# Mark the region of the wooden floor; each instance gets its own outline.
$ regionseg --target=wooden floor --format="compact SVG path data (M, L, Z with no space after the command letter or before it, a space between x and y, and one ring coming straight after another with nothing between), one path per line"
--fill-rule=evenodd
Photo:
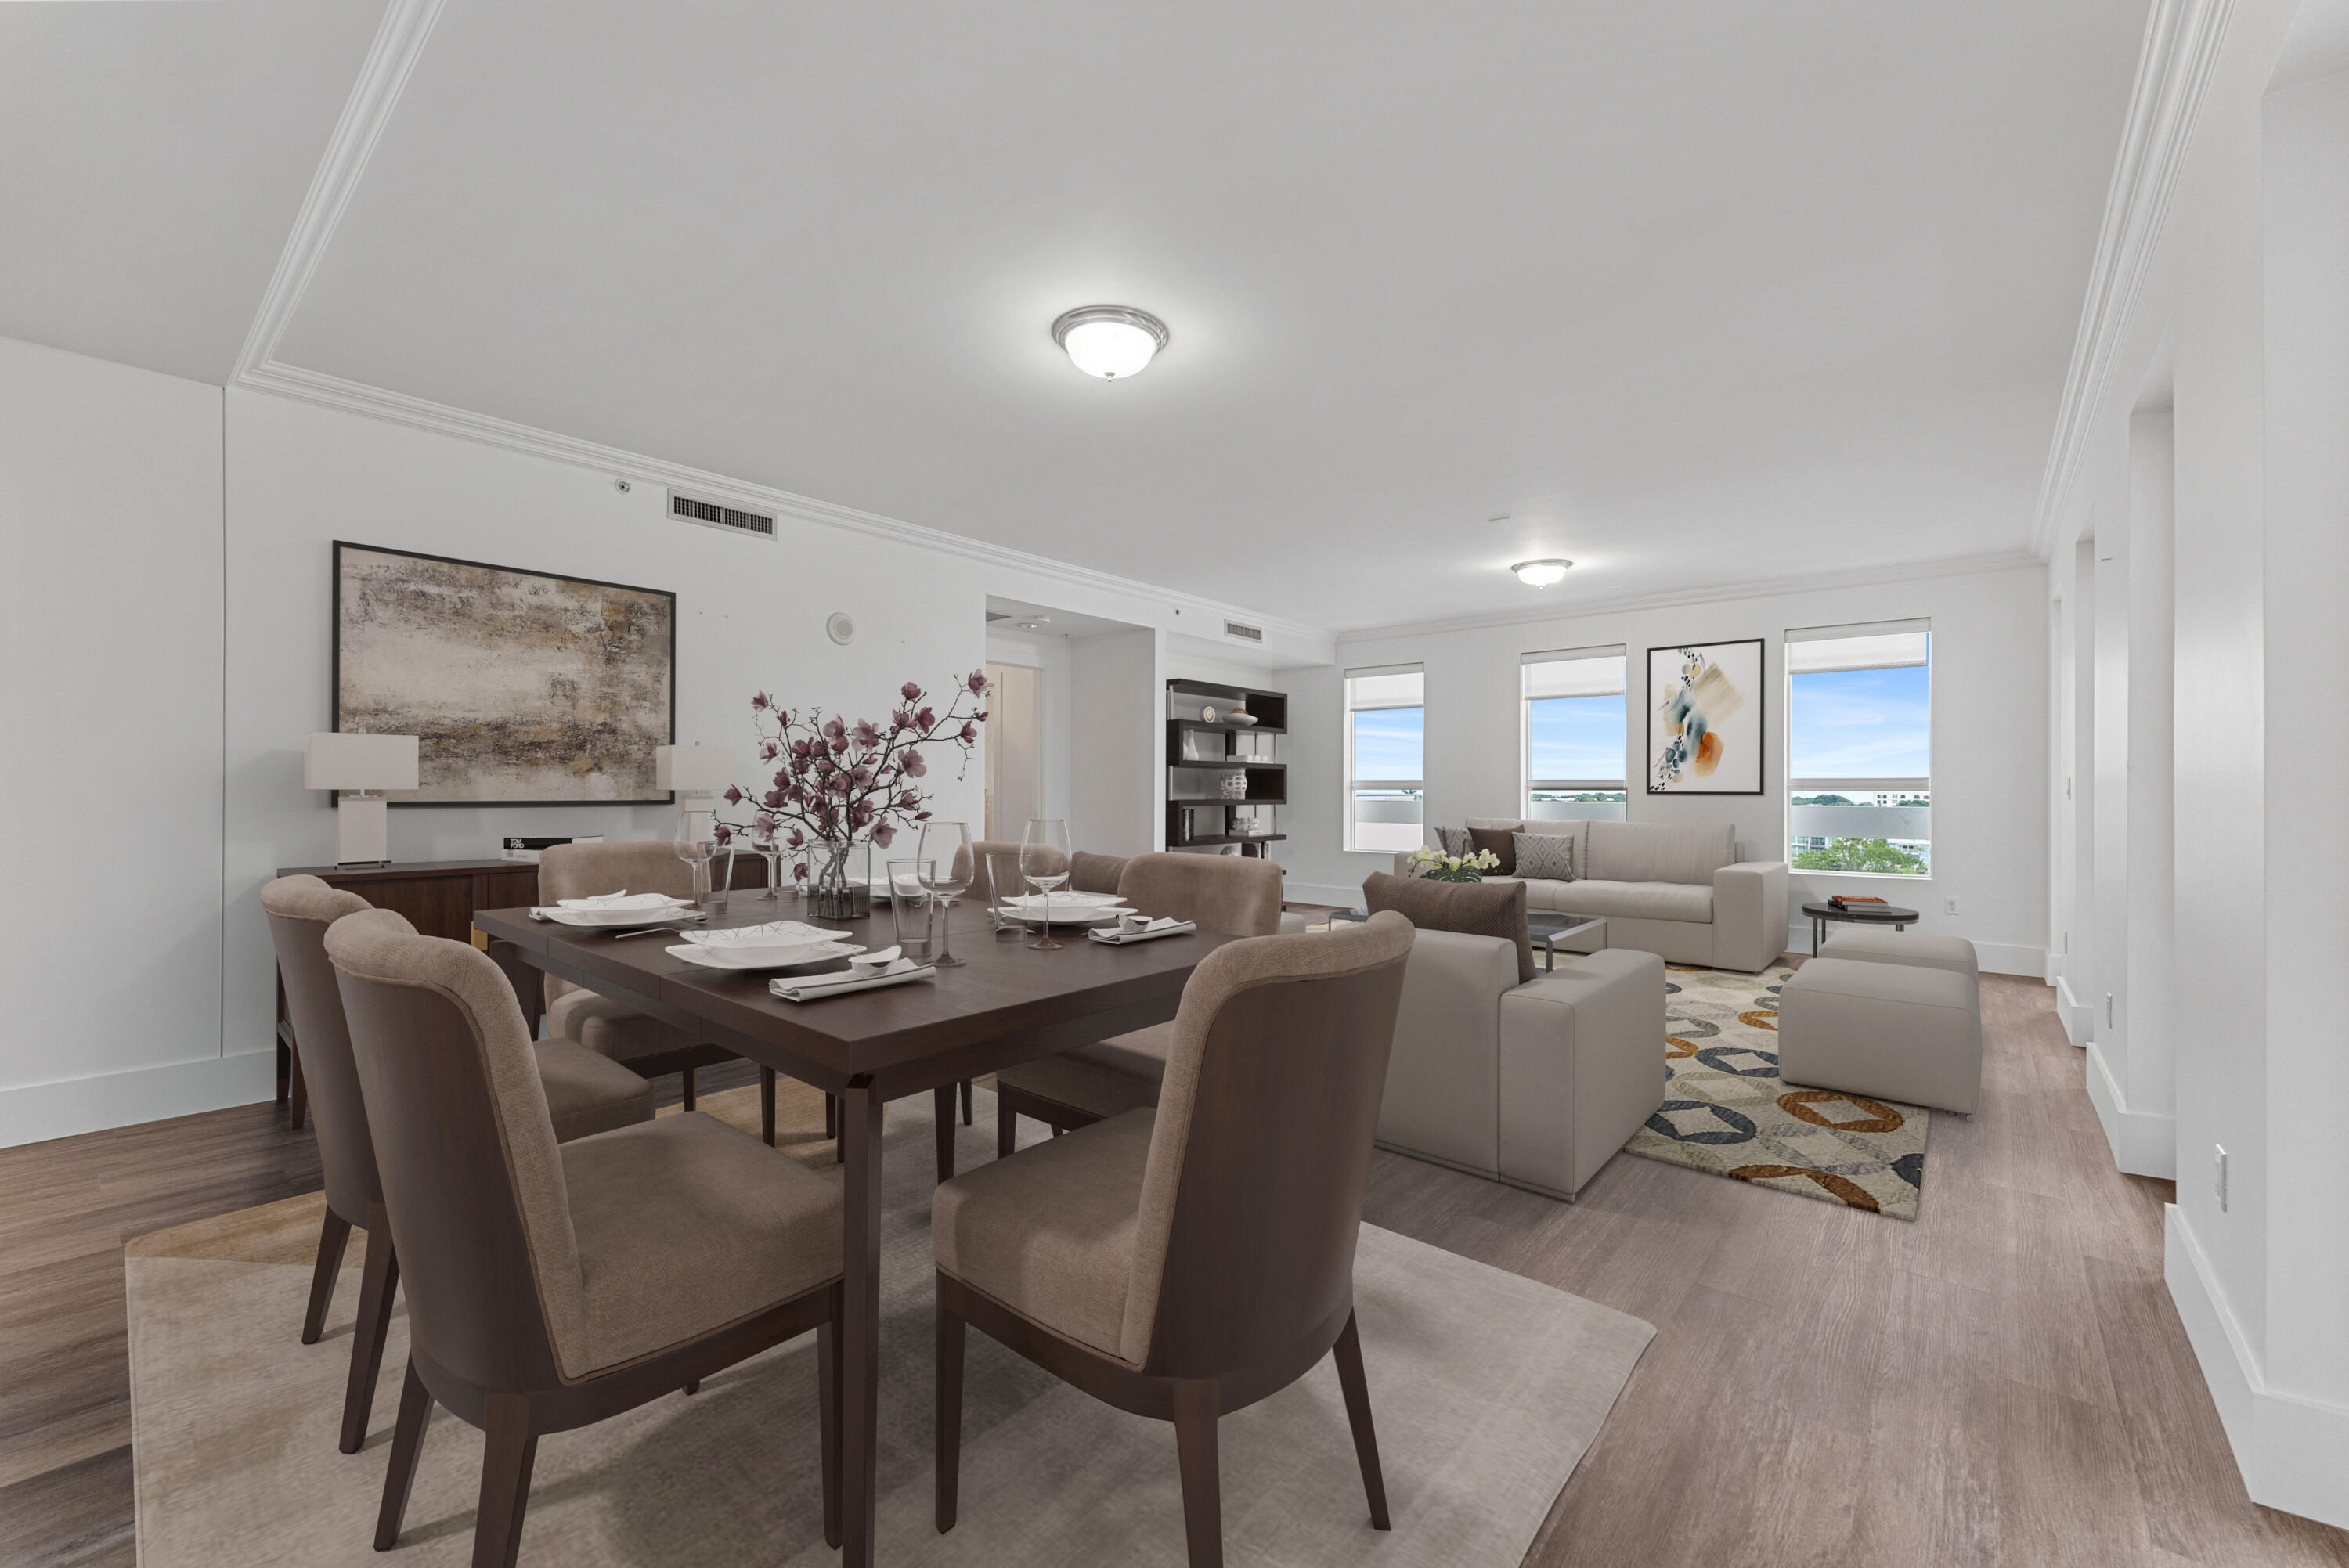
M1572 1207L1392 1155L1377 1155L1368 1212L1374 1222L1643 1316L1660 1332L1527 1559L1535 1564L1861 1567L2349 1564L2349 1536L2251 1504L2160 1278L2160 1210L2168 1184L2116 1175L2044 986L1985 978L1986 1109L1971 1121L1935 1118L1920 1220L1909 1224L1628 1156L1616 1159ZM317 1188L315 1143L256 1106L0 1152L0 1565L133 1563L121 1245L131 1235ZM739 1067L704 1076L709 1088L750 1079Z

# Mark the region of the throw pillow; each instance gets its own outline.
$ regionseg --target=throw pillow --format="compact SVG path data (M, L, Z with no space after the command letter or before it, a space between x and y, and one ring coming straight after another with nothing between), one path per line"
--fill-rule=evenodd
M1513 836L1516 874L1521 878L1573 881L1572 856L1573 839L1563 835L1517 833Z
M1475 853L1475 847L1468 830L1464 828L1438 827L1435 830L1443 852L1448 856L1465 858Z
M1511 876L1516 874L1515 862L1514 830L1507 829L1469 828L1467 831L1475 851L1491 851L1500 861L1494 875Z
M1454 883L1373 873L1363 883L1364 908L1372 913L1391 909L1402 913L1418 927L1497 937L1515 944L1520 985L1532 981L1538 975L1533 959L1526 913L1526 887L1523 882Z

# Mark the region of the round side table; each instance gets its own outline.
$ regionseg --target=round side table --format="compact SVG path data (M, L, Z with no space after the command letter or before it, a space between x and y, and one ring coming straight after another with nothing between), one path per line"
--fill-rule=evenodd
M1813 932L1813 955L1816 955L1827 925L1830 922L1858 924L1890 925L1897 931L1905 931L1908 925L1921 919L1918 911L1888 904L1862 911L1839 908L1822 901L1804 903L1801 911L1811 918Z

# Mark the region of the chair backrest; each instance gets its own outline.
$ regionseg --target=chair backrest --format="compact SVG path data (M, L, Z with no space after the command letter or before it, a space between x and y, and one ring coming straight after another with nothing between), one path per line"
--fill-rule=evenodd
M551 904L564 899L593 897L617 892L689 897L694 893L692 870L677 855L670 841L574 843L553 846L543 851L539 866L540 903Z
M1387 912L1332 933L1275 936L1226 944L1202 961L1186 985L1174 1031L1143 1179L1135 1257L1120 1344L1123 1357L1154 1376L1204 1378L1259 1363L1305 1341L1350 1308L1353 1263L1373 1138L1413 929L1404 917Z
M1127 858L1078 851L1071 855L1068 888L1075 892L1111 894L1119 892L1123 871L1129 862Z
M1030 891L1019 876L1019 856L1022 846L1019 841L978 840L970 846L972 860L966 860L959 851L956 862L957 868L970 867L973 872L970 894L992 905L1001 898L1018 896ZM1047 855L1048 864L1058 865L1061 862L1056 851Z
M345 1221L364 1225L369 1206L380 1199L380 1185L340 993L324 945L326 930L336 919L372 907L363 897L330 887L316 876L300 875L273 880L261 889L260 901L269 923L312 1115L329 1207Z
M1148 915L1194 921L1202 931L1247 936L1277 934L1281 912L1282 877L1278 864L1264 858L1154 852L1133 856L1127 862L1115 892L1136 910Z
M559 1369L574 1377L588 1372L582 1276L563 1168L533 1047L509 980L492 960L465 944L421 936L397 913L377 910L346 916L327 931L326 949L336 971L417 1345L434 1363L478 1388L515 1393L556 1387Z

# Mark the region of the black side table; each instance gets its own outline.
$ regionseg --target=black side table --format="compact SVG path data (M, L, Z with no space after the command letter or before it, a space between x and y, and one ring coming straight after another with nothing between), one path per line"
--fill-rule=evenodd
M1865 910L1841 909L1822 901L1804 903L1801 911L1811 918L1813 930L1813 955L1816 955L1829 922L1860 924L1892 925L1896 931L1905 931L1907 925L1920 919L1920 912L1893 905L1871 906Z

